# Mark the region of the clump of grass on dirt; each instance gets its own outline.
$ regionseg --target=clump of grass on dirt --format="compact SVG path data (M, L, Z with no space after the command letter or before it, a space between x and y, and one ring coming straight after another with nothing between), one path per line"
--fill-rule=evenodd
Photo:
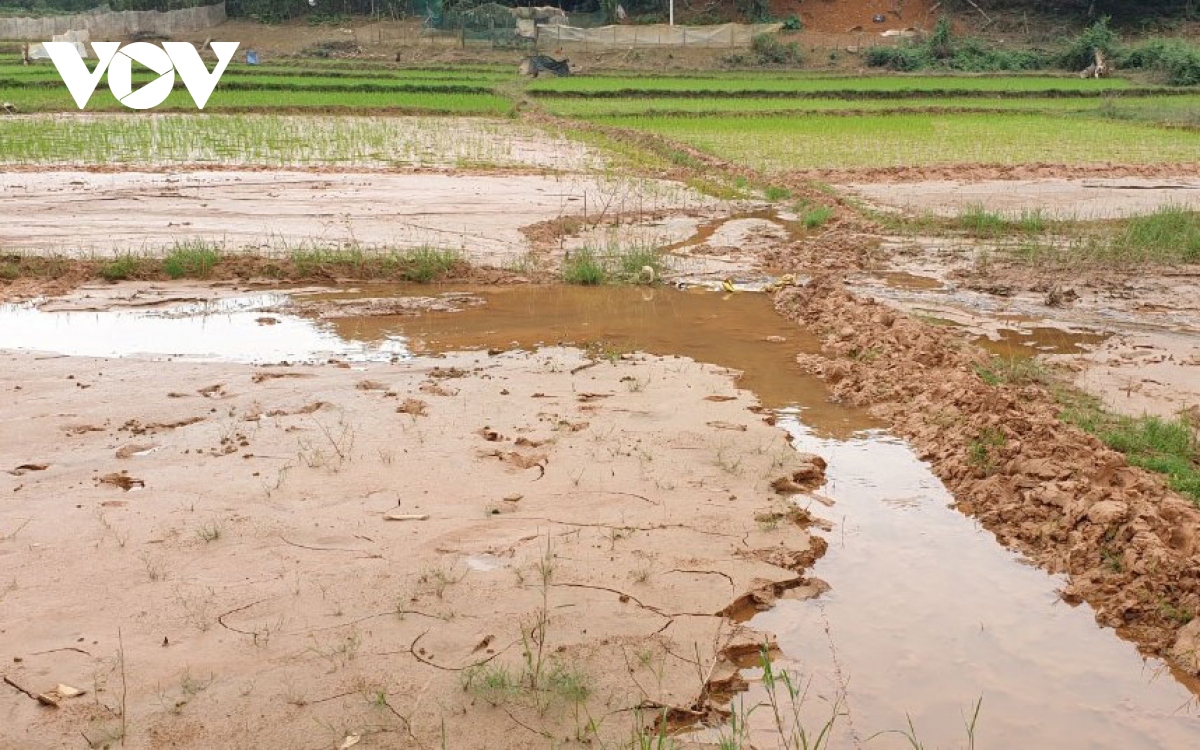
M603 262L591 248L583 248L567 256L562 265L562 276L564 281L571 284L588 285L601 285L608 279L607 271Z
M989 211L981 204L973 204L964 208L954 220L955 226L976 237L995 237L1012 234L1039 234L1047 229L1047 219L1041 210L1024 210L1019 216L1012 218L999 213Z
M105 263L99 268L99 275L106 280L112 282L143 277L150 273L151 264L147 258L137 256L131 253L124 253Z
M302 277L314 277L333 276L366 279L391 279L427 283L449 276L465 262L458 251L427 246L405 251L372 251L352 246L343 248L305 248L292 251L291 258L296 274Z
M1200 507L1200 439L1197 435L1198 427L1183 417L1171 419L1147 415L1131 417L1108 412L1097 398L1078 392L1065 392L1058 395L1063 407L1060 418L1096 436L1108 446L1124 454L1130 464L1166 475L1170 488L1188 497Z
M179 279L187 277L196 278L208 278L214 268L220 260L220 252L216 246L201 240L197 240L176 244L163 260L163 269L171 279Z
M1051 383L1051 374L1042 362L1033 357L1005 357L995 356L985 364L975 366L976 373L989 385L994 386L1004 384L1022 385L1035 384L1047 385Z
M583 285L598 285L610 282L638 284L653 284L660 280L665 267L662 255L658 248L648 244L636 243L625 246L612 242L608 247L602 249L586 246L569 254L562 264L562 278L567 283Z
M0 281L11 281L22 278L51 279L63 278L71 268L72 261L64 256L52 255L36 255L16 253L0 255Z
M1013 250L1015 257L1031 264L1076 268L1087 267L1105 267L1128 268L1152 264L1168 265L1200 262L1200 212L1178 206L1166 206L1152 213L1115 222L1102 222L1092 227L1077 226L1075 236L1047 238L1022 242Z
M997 468L998 462L997 452L1006 445L1007 440L1003 433L994 428L985 428L968 446L968 463L986 476L993 474Z
M1151 214L1129 219L1118 241L1128 252L1149 258L1157 257L1182 262L1200 261L1200 212L1177 206L1167 206Z
M827 206L810 204L805 202L797 205L797 210L800 215L799 223L806 229L816 229L821 227L827 223L834 215L833 209Z

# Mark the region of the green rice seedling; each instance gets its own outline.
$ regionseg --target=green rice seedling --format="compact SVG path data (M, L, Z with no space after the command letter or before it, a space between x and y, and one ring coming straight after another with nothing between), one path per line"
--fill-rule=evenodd
M1028 163L1093 164L1099 151L1110 161L1134 164L1193 163L1200 152L1200 132L1178 131L1119 121L1099 129L1089 119L1050 115L1002 114L922 114L786 117L770 115L733 116L721 115L702 118L640 117L598 117L599 123L642 130L678 140L726 159L768 172L818 168L909 167L966 163L1004 165Z

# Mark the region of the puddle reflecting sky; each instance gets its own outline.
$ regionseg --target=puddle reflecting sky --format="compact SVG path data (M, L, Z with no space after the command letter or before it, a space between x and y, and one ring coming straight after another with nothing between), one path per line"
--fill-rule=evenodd
M826 434L843 436L880 424L862 412L829 403L823 383L802 371L794 358L799 351L817 351L817 339L775 313L768 295L621 286L436 287L409 285L367 288L362 291L305 295L308 302L333 302L358 299L469 293L484 299L485 304L453 312L425 312L419 315L372 315L319 320L266 310L285 304L287 297L273 294L242 296L217 302L103 311L44 312L28 305L0 305L0 348L99 357L122 356L172 357L256 363L323 361L332 357L352 361L378 361L447 352L492 349L533 349L542 345L596 346L608 353L640 351L662 356L683 356L743 372L738 385L754 392L766 407L798 406L804 408L806 421Z
M386 360L405 351L401 342L387 338L373 342L347 341L327 328L297 316L268 314L260 311L283 301L280 295L257 295L210 302L151 309L116 309L108 311L78 311L44 312L31 305L0 305L0 349L41 351L78 356L108 357L139 356L253 363L319 361L335 356L350 359ZM273 325L258 322L264 318L274 319Z

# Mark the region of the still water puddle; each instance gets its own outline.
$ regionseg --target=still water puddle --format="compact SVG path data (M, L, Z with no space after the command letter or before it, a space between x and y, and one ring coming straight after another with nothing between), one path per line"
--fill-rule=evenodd
M124 309L44 312L33 305L0 305L0 349L42 351L74 356L107 357L144 356L154 358L187 358L205 361L227 361L251 363L319 361L333 357L355 360L387 360L405 352L401 343L390 338L374 342L347 341L326 328L297 316L264 314L287 299L279 294L264 294L152 309Z
M465 294L484 299L484 304L449 312L338 317L320 320L288 313L286 295L267 294L151 309L44 312L31 305L0 305L0 349L42 351L79 356L139 356L253 363L320 362L333 358L354 362L380 362L458 351L494 349L534 349L543 345L574 345L607 357L635 351L664 356L682 356L740 371L739 386L755 393L764 407L802 406L806 421L830 435L845 435L880 424L860 412L828 403L822 382L802 371L794 356L819 349L817 339L775 313L768 296L741 292L729 294L669 288L548 286L544 287L434 287L409 285L371 288L361 291L303 295L305 304L316 305L405 296L453 298Z
M819 437L793 414L778 423L793 436L796 449L819 454L828 460L827 483L819 492L837 502L831 508L815 505L811 511L835 523L828 551L812 572L833 587L815 601L784 601L753 619L750 626L776 633L784 656L775 664L813 682L802 713L811 732L830 718L834 701L843 700L832 747L910 748L908 740L898 734L872 735L885 730L907 730L909 716L924 747L966 747L965 720L982 697L974 745L983 748L1200 748L1200 723L1194 694L1200 694L1200 684L1180 682L1161 661L1140 656L1134 646L1097 627L1090 607L1065 605L1057 593L1066 580L1025 564L967 517L948 507L954 498L904 442L879 434L866 434L844 441ZM760 684L744 698L747 708L765 696ZM751 723L763 731L766 711Z
M1200 724L1191 690L1155 660L1144 660L1132 645L1097 627L1089 607L1069 607L1056 594L1064 581L1025 564L952 508L950 494L904 443L875 430L879 425L860 412L827 403L824 385L800 371L794 355L818 349L817 340L777 315L766 295L620 287L409 287L304 295L305 304L334 308L354 300L469 293L485 302L456 311L327 318L305 317L289 311L287 295L271 294L152 309L47 312L28 305L0 306L0 348L89 356L181 357L251 363L402 360L464 350L537 348L542 345L575 345L608 357L631 351L690 358L744 372L738 384L754 392L765 407L782 410L780 424L794 436L796 448L820 454L829 461L828 484L820 491L837 503L811 509L834 524L828 552L813 571L833 588L814 601L785 601L753 618L752 625L778 634L783 656L777 664L813 681L801 711L807 726L818 728L829 718L832 702L843 696L833 747L911 747L905 738L877 731L906 728L908 715L925 747L965 747L962 713L983 697L976 746L994 748L1200 748ZM762 687L752 683L745 706L762 699ZM769 712L761 710L750 717L758 732ZM755 745L772 748L779 743L767 732Z
M981 336L976 339L976 343L994 354L1008 359L1033 357L1042 354L1082 354L1108 339L1113 334L1081 331L1073 331L1052 327L1032 327L1019 329L1005 328L997 331L995 337Z

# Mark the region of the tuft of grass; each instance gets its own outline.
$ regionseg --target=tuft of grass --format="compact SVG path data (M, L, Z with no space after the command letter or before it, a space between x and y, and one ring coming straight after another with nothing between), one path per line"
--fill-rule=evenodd
M996 470L998 459L996 453L1007 444L1007 440L1003 434L994 428L985 428L968 446L968 464L978 470L986 476L990 476Z
M496 707L509 701L521 692L520 679L503 665L489 663L467 669L463 673L463 688L467 693Z
M220 253L217 247L202 240L195 240L176 244L163 260L163 269L171 279L192 278L208 278L216 265L220 260Z
M1030 357L1005 357L995 356L986 364L974 366L975 371L986 384L994 386L1005 384L1021 385L1036 384L1048 385L1052 379L1046 367L1040 360Z
M588 245L569 254L562 264L562 278L568 283L586 285L597 285L609 282L640 284L652 284L661 279L665 266L661 252L652 245L637 243L623 247L613 242L604 251Z
M1149 215L1134 217L1128 220L1123 233L1119 235L1117 242L1129 253L1148 258L1158 257L1185 263L1200 261L1200 212L1179 206L1166 206Z
M1152 213L1113 222L1099 222L1091 226L1075 224L1074 235L1054 238L1032 239L1019 243L1013 250L1014 257L1031 264L1069 268L1102 267L1128 268L1152 264L1170 265L1200 262L1200 212L1179 206L1165 206Z
M1200 507L1200 440L1197 436L1197 428L1184 418L1169 419L1148 415L1133 417L1115 414L1105 410L1098 399L1082 393L1065 391L1057 395L1063 407L1060 418L1094 435L1111 448L1124 454L1129 464L1166 475L1170 488L1188 497Z
M764 189L764 196L767 201L776 202L785 200L791 197L791 191L787 188L776 186L769 186Z
M562 267L562 278L567 283L583 285L598 285L604 283L608 278L608 274L602 259L590 248L585 247L573 253L564 260Z
M221 538L223 532L221 524L216 521L202 524L197 530L197 536L203 541L207 543L215 542Z
M661 252L652 245L639 243L618 250L615 257L615 269L613 274L618 280L629 283L652 284L661 279L665 266Z
M1045 232L1048 224L1045 214L1040 210L1024 210L1017 218L1010 218L1002 214L986 210L982 204L976 203L964 208L953 222L956 227L976 237L996 237L1009 234L1039 234Z
M401 262L406 268L403 274L406 279L421 283L428 283L448 275L463 261L460 254L452 250L425 246L401 255Z
M404 251L371 251L354 245L338 248L298 248L292 251L290 260L298 277L336 276L363 279L385 279L426 283L444 278L454 273L465 261L457 250L426 246Z
M102 265L99 271L100 276L106 280L112 282L136 278L145 273L143 260L131 254L127 253L118 256L113 260Z
M803 213L800 220L803 226L807 229L815 229L819 228L825 224L833 217L834 213L832 208L825 206L814 206L806 209Z

